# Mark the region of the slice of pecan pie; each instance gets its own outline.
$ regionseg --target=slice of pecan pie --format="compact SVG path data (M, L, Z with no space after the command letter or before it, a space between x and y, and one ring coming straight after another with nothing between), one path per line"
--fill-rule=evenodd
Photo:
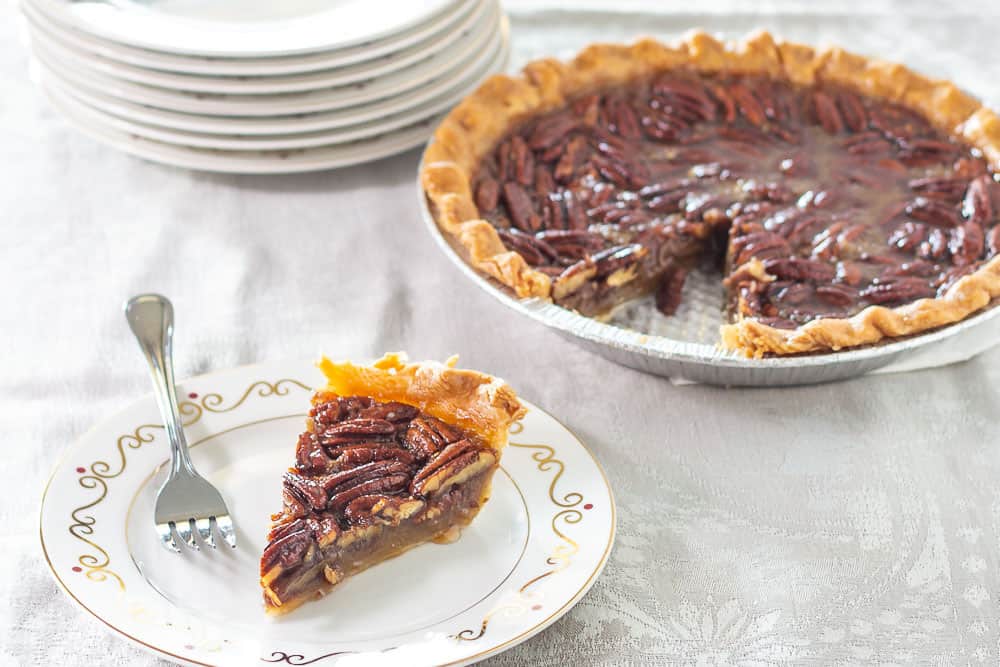
M286 613L308 599L320 597L342 579L430 540L451 541L475 517L490 495L491 481L507 441L508 428L525 413L513 390L499 379L474 371L454 368L454 358L444 365L432 362L407 363L404 355L390 354L369 367L323 360L320 364L329 385L315 394L305 430L298 439L295 466L284 474L283 509L275 515L259 570L266 608L271 613Z
M646 39L630 46L595 45L568 63L546 60L528 64L522 77L493 77L445 118L424 156L422 183L438 224L457 241L472 264L522 297L540 297L599 319L626 300L654 292L657 307L668 316L678 308L687 272L704 265L723 271L728 308L720 344L753 356L829 351L916 333L956 322L991 304L1000 294L1000 194L996 171L1000 163L1000 118L948 82L927 79L899 65L866 59L835 48L821 51L758 34L738 45L727 45L699 32L672 46Z

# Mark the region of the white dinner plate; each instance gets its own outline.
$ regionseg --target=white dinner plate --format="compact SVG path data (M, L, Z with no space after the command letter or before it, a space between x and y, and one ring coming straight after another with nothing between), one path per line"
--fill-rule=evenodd
M151 3L132 0L109 0L98 2L80 2L65 0L30 0L54 19L100 38L143 48L171 53L232 58L284 56L345 48L383 39L431 21L462 0L378 0L378 11L373 12L371 0L213 0L157 0Z
M496 0L483 0L472 3L475 9L464 17L439 39L431 43L422 43L393 56L349 67L278 76L212 76L167 72L125 63L94 52L78 44L69 33L39 19L30 10L25 12L32 42L39 44L61 62L73 62L91 71L134 83L179 91L233 94L272 94L304 91L335 87L370 80L410 66L417 70L435 54L459 46L462 41L474 38L475 28L488 23L496 26L499 9Z
M89 106L115 116L145 124L190 132L226 135L281 135L319 132L372 122L417 110L443 97L449 97L456 87L472 86L489 74L498 72L504 68L509 47L509 28L507 20L504 16L501 21L501 45L493 60L483 69L469 72L465 78L455 82L444 80L415 91L368 106L327 112L270 118L230 118L182 113L158 109L126 101L89 88L82 87L75 81L65 79L53 72L41 68L46 78L55 80L58 85Z
M258 174L292 173L337 168L370 161L407 150L425 143L438 121L437 117L381 135L344 144L292 150L260 150L230 151L175 145L148 139L108 126L87 109L72 105L61 104L58 97L52 95L51 100L69 121L94 138L126 152L152 161L186 168L218 172ZM504 69L508 54L506 27L501 48L486 69L469 80L473 81Z
M389 98L397 99L409 93L420 94L436 86L447 86L451 80L483 65L495 53L502 38L500 24L494 18L477 26L469 37L445 51L435 54L418 65L395 71L373 80L320 90L269 95L244 95L189 93L132 83L102 74L76 62L63 60L40 43L34 44L33 52L39 60L62 77L85 87L133 102L167 110L206 115L252 117L313 113L366 105Z
M116 61L150 69L198 74L241 76L270 76L295 74L362 64L376 65L398 58L405 58L411 48L433 48L433 42L443 38L463 18L478 5L474 2L460 2L433 20L388 38L353 47L296 56L235 59L178 55L134 47L102 39L67 25L34 4L34 0L19 0L22 11L55 32L65 42Z
M192 665L442 665L468 664L516 645L546 628L582 598L606 564L615 534L615 507L607 479L586 447L556 420L534 405L511 438L494 481L491 499L455 544L426 544L346 580L325 597L276 619L264 615L257 570L270 514L281 507L281 474L294 460L294 442L303 427L312 387L323 377L308 361L245 367L194 378L180 385L181 408L195 466L221 490L236 523L238 549L171 554L159 544L152 520L153 497L164 476L168 448L153 397L148 396L91 429L65 452L45 488L40 511L40 537L44 556L58 582L75 603L120 636L161 657Z
M317 147L351 142L387 133L422 121L429 122L461 101L479 85L480 78L472 78L461 82L457 86L427 102L401 112L384 116L362 123L323 131L288 134L276 134L244 136L232 134L233 128L225 126L225 120L219 124L224 134L195 132L166 128L133 120L103 111L99 108L87 104L85 100L54 76L43 76L42 84L49 95L55 97L60 106L72 109L77 113L89 116L97 123L140 137L174 145L237 151L286 150Z

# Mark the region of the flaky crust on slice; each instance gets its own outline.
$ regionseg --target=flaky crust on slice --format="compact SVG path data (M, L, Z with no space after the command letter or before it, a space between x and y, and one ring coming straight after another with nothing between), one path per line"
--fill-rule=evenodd
M933 125L979 148L995 170L1000 168L1000 117L948 81L927 78L901 65L856 55L835 47L824 49L774 39L768 32L758 32L737 43L723 43L700 30L671 45L645 38L630 45L593 44L567 63L549 59L528 63L520 76L493 75L443 120L424 155L421 182L438 225L458 243L471 265L510 288L519 298L550 298L552 286L550 277L531 268L519 253L506 249L493 226L480 217L472 195L472 180L480 162L512 126L528 117L562 107L570 98L605 86L623 84L635 78L677 68L699 71L764 74L803 85L830 82L852 87L860 93L907 106L924 114ZM820 319L793 330L776 329L750 319L723 326L721 346L755 356L828 351L875 343L886 337L904 336L953 323L986 306L1000 291L1000 273L996 259L952 286L944 296L892 308L873 306L848 319Z
M347 362L334 362L324 357L318 365L327 378L328 386L316 396L329 392L342 396L366 396L381 402L395 401L411 405L445 422L459 426L479 436L499 453L506 444L508 428L527 413L512 388L498 378L472 370L454 368L458 357L452 357L443 364L435 362L408 363L405 353L387 354L371 366L360 366Z

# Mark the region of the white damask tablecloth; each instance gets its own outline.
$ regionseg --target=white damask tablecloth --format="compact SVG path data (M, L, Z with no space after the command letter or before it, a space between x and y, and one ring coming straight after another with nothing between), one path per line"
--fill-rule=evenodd
M64 123L30 84L12 9L0 9L0 217L3 233L0 260L2 358L0 392L2 557L6 574L0 578L0 665L163 664L119 640L68 602L48 575L38 547L36 508L41 488L59 452L93 423L149 390L147 378L119 310L124 297L152 289L172 296L178 313L177 366L181 377L239 364L325 352L361 358L404 347L415 357L443 357L458 350L466 363L497 373L582 435L606 467L619 499L619 537L605 573L585 600L547 632L491 661L495 665L622 664L998 664L1000 635L1000 426L1000 349L946 368L797 389L727 390L704 386L680 386L607 363L508 311L462 277L427 237L415 210L416 151L358 168L294 177L209 176L145 163L96 144ZM840 43L946 76L1000 108L999 4L892 0L865 2L581 2L576 13L523 1L511 3L516 63L547 54L567 55L589 41L626 39L646 32L671 37L696 24L734 36L758 24L797 40Z

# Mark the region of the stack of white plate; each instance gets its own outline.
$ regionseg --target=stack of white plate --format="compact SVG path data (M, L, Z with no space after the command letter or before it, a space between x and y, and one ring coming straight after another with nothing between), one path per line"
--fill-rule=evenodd
M508 25L497 0L200 0L20 0L40 81L55 106L84 131L121 149L150 160L203 170L246 173L274 173L316 170L356 164L410 149L426 141L441 115L490 75L504 69L508 54Z

